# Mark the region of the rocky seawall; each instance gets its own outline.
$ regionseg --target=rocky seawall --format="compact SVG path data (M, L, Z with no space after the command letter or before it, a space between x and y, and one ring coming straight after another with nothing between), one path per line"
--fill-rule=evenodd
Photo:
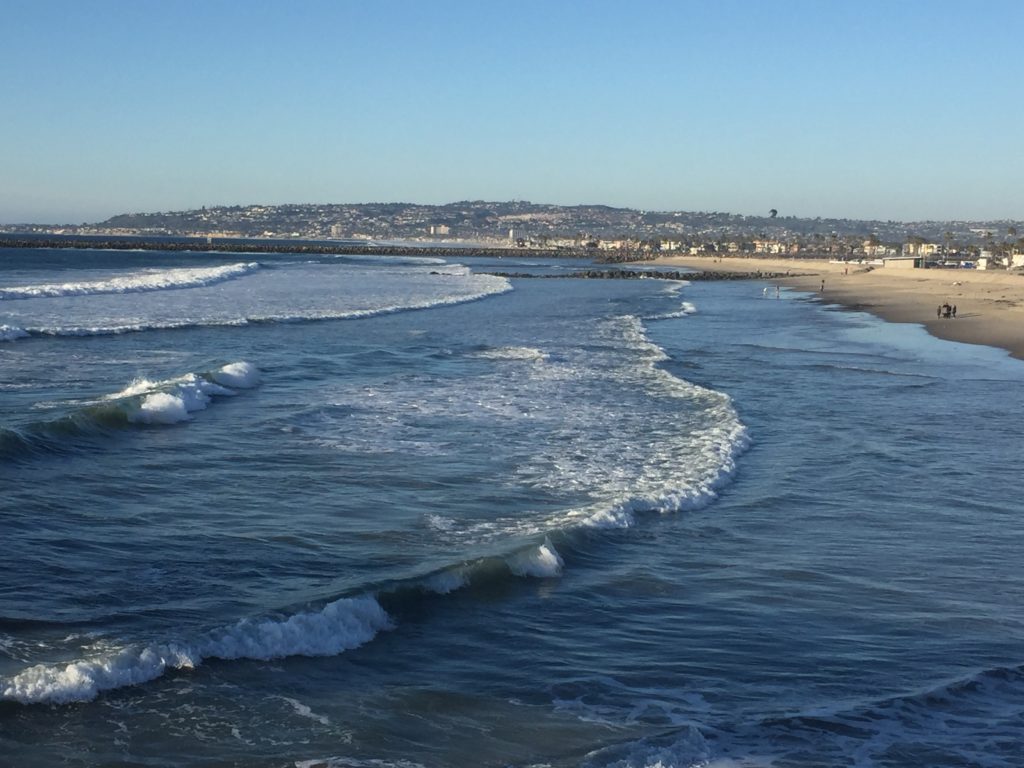
M511 272L486 272L482 274L508 278L561 279L569 278L582 279L652 279L684 281L764 280L803 276L808 273L772 272L759 270L747 272L715 271L690 272L674 270L667 271L616 269L599 270L591 269L563 274L538 274Z
M52 249L134 250L185 252L270 253L382 255L456 258L479 257L504 257L527 256L531 258L588 258L595 255L584 250L499 248L495 247L386 245L349 243L311 243L232 241L175 240L167 241L138 239L97 239L0 237L0 248Z

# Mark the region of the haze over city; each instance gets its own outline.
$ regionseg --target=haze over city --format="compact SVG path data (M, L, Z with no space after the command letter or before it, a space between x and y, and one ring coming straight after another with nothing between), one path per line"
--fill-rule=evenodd
M156 4L14 0L5 3L0 72L7 85L0 131L0 224L96 222L122 212L180 210L210 205L395 201L434 203L472 199L604 204L654 210L684 210L897 220L1020 219L1024 212L1020 36L1024 6L1017 2L790 2L488 3L336 2L275 3L185 2Z

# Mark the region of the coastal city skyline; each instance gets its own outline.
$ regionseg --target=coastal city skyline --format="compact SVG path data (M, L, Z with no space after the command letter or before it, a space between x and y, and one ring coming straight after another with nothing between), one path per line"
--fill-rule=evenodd
M1020 142L1024 110L1014 95L1021 72L1014 33L1024 19L1022 5L996 0L977 6L956 2L839 5L790 2L767 4L643 3L626 10L613 3L589 3L586 13L564 4L518 3L514 9L452 2L430 7L405 2L245 6L222 2L144 6L112 1L82 6L61 0L8 4L4 13L9 39L0 58L8 89L0 163L0 225L99 222L121 213L194 210L203 206L371 201L539 200L558 205L595 204L659 211L723 211L763 217L772 208L790 216L890 220L1019 220L1024 210Z

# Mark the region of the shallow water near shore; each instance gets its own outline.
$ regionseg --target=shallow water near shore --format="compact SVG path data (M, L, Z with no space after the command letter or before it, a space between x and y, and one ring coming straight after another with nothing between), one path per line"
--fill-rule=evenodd
M763 298L760 284L501 279L479 271L568 272L580 264L524 259L445 261L201 254L0 254L0 534L7 556L0 568L0 750L17 765L474 766L1013 766L1024 742L1024 575L1017 471L1024 365L1000 351L938 341L917 327L887 325L865 314L834 310L794 291Z

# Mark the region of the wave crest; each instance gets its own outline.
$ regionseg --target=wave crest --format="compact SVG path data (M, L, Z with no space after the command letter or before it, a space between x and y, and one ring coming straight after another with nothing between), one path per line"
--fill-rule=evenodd
M326 605L321 610L298 613L281 619L243 620L230 627L216 631L191 643L177 643L125 648L90 659L61 664L42 664L31 667L10 678L0 680L0 698L25 704L48 703L62 704L89 701L104 691L148 682L160 677L168 670L198 667L206 658L267 660L292 656L330 656L355 648L371 640L378 632L392 628L390 617L373 597L342 598Z
M56 283L0 288L0 300L11 300L109 294L145 292L206 286L247 275L261 268L259 262L248 262L217 267L199 268L179 268L159 270L151 270L123 275L106 280L72 283Z

